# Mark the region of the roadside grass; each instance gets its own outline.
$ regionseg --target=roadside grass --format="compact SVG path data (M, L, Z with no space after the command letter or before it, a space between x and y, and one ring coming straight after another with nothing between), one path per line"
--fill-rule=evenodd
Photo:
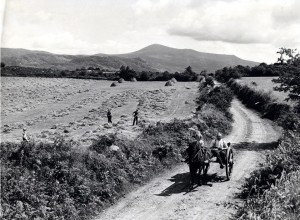
M234 218L243 219L300 219L300 171L299 173L300 165L300 137L299 133L295 133L290 131L285 133L279 146L268 155L266 160L260 169L253 172L246 182L240 195L242 199L245 199L245 204Z

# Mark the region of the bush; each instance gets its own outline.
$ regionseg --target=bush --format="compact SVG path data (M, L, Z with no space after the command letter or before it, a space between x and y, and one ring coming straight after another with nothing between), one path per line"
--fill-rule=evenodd
M203 133L205 133L207 137L211 139L219 132L220 132L225 135L230 133L232 127L231 126L232 121L230 117L226 116L226 114L218 109L213 105L209 104L204 106L198 114L198 118L202 120L199 124L199 130Z
M229 113L229 109L231 105L231 103L233 99L233 94L231 90L223 86L220 86L216 87L211 90L207 88L204 89L200 88L201 92L200 96L198 100L199 105L198 109L200 109L206 104L212 104L219 110L225 114L230 118L231 116Z

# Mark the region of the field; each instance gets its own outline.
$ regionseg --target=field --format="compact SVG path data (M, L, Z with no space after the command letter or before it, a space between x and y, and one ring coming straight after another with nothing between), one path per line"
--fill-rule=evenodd
M291 104L290 100L289 102L285 101L285 100L288 96L287 97L287 93L276 91L274 89L275 86L279 86L281 84L277 84L271 81L276 77L244 77L236 81L238 81L238 82L248 86L257 90L261 90L265 92L270 94L273 99L274 97L274 99L284 103ZM255 81L256 85L254 83Z
M68 140L72 140L79 142L83 145L88 145L100 135L107 133L115 133L129 137L134 137L141 131L143 126L152 123L159 121L168 121L174 118L183 118L192 116L196 107L195 100L197 96L198 83L194 82L185 83L181 82L176 83L175 86L167 87L164 86L165 82L127 82L119 84L117 87L110 87L111 81L80 80L76 79L61 79L9 77L1 77L1 142L12 141L17 142L22 140L22 128L26 126L28 135L33 139L44 141L53 141L56 137L61 136ZM132 126L133 112L136 108L140 108L140 122L139 126ZM113 125L107 124L106 111L111 108Z

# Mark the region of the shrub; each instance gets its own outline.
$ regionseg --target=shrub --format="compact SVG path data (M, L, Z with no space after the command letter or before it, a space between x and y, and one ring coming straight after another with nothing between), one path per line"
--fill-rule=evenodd
M220 132L225 135L226 134L228 134L231 130L231 122L233 121L222 112L213 105L209 104L204 106L198 114L198 118L202 119L201 120L199 124L199 130L203 133L205 133L208 138L212 138L219 132Z
M223 86L220 86L216 87L211 90L207 88L203 89L199 88L201 89L201 93L199 98L198 101L199 105L198 109L200 109L206 104L213 104L216 108L222 112L223 112L229 117L231 117L229 113L229 109L231 105L231 103L233 99L233 94L231 90Z

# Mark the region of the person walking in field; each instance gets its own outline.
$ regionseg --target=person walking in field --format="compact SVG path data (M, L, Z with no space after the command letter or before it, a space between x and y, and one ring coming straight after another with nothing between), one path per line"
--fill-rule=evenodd
M108 109L107 112L108 123L112 123L112 115L110 109Z
M222 134L220 133L218 133L216 139L212 141L211 150L213 156L217 157L218 160L220 164L220 167L221 169L224 168L223 158L225 158L225 154L224 149L226 149L228 148L227 144L222 138Z
M139 113L137 108L136 111L133 112L134 120L133 121L133 125L137 124L136 125L139 123L138 122L138 117Z

